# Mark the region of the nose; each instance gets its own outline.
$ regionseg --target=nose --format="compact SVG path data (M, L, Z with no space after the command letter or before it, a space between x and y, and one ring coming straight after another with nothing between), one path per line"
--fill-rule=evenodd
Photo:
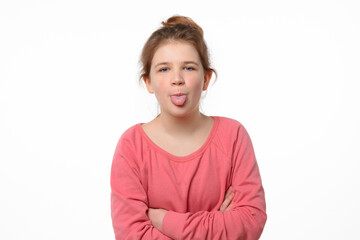
M184 83L184 79L181 73L182 72L176 71L178 72L175 72L173 77L172 78L172 85L183 85Z

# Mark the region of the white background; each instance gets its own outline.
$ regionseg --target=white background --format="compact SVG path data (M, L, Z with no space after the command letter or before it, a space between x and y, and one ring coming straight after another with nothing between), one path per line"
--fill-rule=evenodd
M191 17L204 29L213 65L218 72L218 80L209 90L202 103L205 114L232 117L242 122L252 137L266 192L268 220L261 239L360 239L359 153L360 141L359 91L360 71L360 9L358 1L337 0L269 1L149 1L9 1L0 2L0 239L8 240L31 239L41 240L88 239L114 239L110 215L110 167L116 144L123 131L136 123L149 121L156 116L157 106L155 99L138 83L139 71L138 59L143 45L152 32L160 26L161 22L175 13Z

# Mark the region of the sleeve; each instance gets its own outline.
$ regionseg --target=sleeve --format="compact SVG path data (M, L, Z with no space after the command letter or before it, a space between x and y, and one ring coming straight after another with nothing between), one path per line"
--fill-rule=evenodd
M265 197L260 175L253 148L250 138L244 128L241 125L238 130L237 139L234 144L232 156L232 186L235 193L233 200L233 206L231 210L223 212L219 211L210 212L204 211L193 213L179 213L171 211L167 212L164 218L162 228L162 232L166 235L174 239L225 239L230 240L234 239L249 240L259 239L263 230L267 218L266 211Z
M112 222L116 240L137 239L148 240L170 239L153 227L147 215L148 206L147 195L141 183L139 168L134 159L135 154L130 153L135 151L131 146L121 139L120 139L115 151L111 169L111 212Z

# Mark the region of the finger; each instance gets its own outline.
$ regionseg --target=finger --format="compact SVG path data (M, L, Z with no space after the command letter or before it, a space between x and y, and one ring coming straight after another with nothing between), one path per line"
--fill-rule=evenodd
M230 204L233 199L235 195L233 192L225 199L227 207L229 204L230 206Z
M225 199L230 195L232 191L232 187L230 186L226 192L225 197Z
M231 209L233 205L233 203L232 203L224 210L227 211L231 210Z
M231 202L234 196L234 193L231 192L229 196L228 194L228 197L226 197L220 208L220 211L225 211L227 209Z
M231 193L224 201L221 206L220 209L220 211L225 211L228 206L231 202L232 198L233 200L233 195L235 194Z
M230 186L226 192L224 199L224 201L221 206L219 210L220 211L225 211L225 210L230 202L231 202L232 198L232 196L229 200L229 198L232 193L232 187Z

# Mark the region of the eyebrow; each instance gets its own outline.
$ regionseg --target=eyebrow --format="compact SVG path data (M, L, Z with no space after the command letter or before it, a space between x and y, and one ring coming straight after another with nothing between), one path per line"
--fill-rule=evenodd
M192 61L185 61L181 63L186 64L193 64L197 66L199 66L199 63ZM161 62L155 65L155 67L157 67L161 65L166 65L170 63L168 62Z

